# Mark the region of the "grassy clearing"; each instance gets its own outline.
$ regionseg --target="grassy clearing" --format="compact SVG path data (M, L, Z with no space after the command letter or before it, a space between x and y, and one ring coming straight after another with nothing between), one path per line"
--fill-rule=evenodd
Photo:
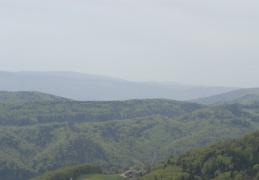
M119 174L111 175L93 174L89 174L87 175L83 175L81 176L77 179L75 180L125 180L125 178L121 177Z
M255 115L259 115L259 113L258 109L252 109L244 108L245 111L251 114Z
M253 128L259 130L259 122L251 122Z

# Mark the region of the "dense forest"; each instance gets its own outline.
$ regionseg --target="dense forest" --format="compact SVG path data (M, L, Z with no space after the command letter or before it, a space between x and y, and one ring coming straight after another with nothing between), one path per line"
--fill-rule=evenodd
M139 179L148 180L157 180L161 179L174 180L207 180L211 179L220 180L224 179L225 180L229 179L230 180L255 180L259 179L259 132L256 132L250 135L246 135L242 138L224 142L219 142L199 149L191 150L184 154L178 155L167 159L162 163L148 168L148 174Z
M216 142L240 137L245 134L253 132L257 130L259 126L259 113L257 104L250 104L242 105L234 104L210 107L194 103L174 101L161 99L148 99L144 100L84 102L66 100L55 100L0 102L0 179L13 180L11 179L21 180L28 179L42 173L64 167L81 164L88 163L99 165L106 169L126 169L130 167L140 167L145 165L157 163L168 157L183 153L188 150L200 147Z
M154 166L147 166L139 168L140 177L137 179L150 180L157 180L161 179L174 180L205 180L212 179L219 180L223 179L236 180L240 180L259 179L259 131L245 136L240 139L236 139L228 141L215 143L205 147L189 151L183 154L173 156ZM88 164L83 164L81 165L73 166L66 168L60 168L54 171L50 171L34 178L32 180L60 180L73 178L73 180L84 174L98 174L103 173L102 167Z
M111 120L120 119L128 119L138 117L142 117L156 115L162 115L170 118L179 116L188 113L192 112L205 106L194 103L174 101L170 100L159 99L155 100L139 100L117 101L92 101L88 102L74 101L38 101L26 102L10 103L0 102L0 125L16 125L22 126L29 125L46 123L63 122L101 122Z

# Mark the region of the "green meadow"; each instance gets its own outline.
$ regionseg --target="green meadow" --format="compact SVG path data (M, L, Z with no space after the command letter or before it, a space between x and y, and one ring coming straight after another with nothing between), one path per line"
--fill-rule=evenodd
M93 174L87 174L89 175L84 175L80 176L77 180L125 180L125 178L121 177L119 174L111 175Z

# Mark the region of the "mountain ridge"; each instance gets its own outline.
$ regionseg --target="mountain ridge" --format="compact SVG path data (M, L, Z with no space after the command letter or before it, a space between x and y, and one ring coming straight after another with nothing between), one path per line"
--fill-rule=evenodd
M179 85L172 83L167 83L135 82L103 76L90 75L81 73L58 71L44 72L12 72L0 71L0 90L5 91L35 91L52 94L54 95L76 100L122 100L135 99L158 98L177 100L186 100L218 94L230 91L237 88L221 87L191 86Z

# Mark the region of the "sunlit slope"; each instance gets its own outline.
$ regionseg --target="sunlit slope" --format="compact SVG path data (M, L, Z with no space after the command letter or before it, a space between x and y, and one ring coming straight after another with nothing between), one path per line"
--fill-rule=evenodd
M231 180L233 179L237 180L250 179L259 179L259 150L258 152L259 144L259 131L250 135L246 135L242 138L229 141L225 142L221 142L207 146L203 148L192 150L185 154L180 155L167 159L162 163L152 167L150 172L141 179L153 180L154 179L170 179L174 180L183 179L193 179L197 180L202 179L206 180L213 179L218 180L227 179Z

